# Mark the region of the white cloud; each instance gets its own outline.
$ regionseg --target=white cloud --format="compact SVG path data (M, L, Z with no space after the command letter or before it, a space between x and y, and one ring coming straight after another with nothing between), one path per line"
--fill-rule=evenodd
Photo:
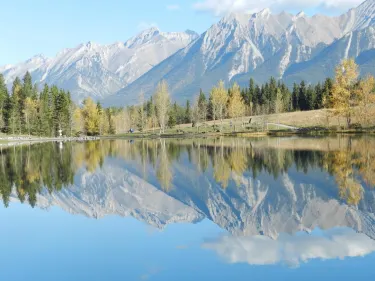
M139 23L137 27L138 30L141 31L152 28L153 27L159 28L158 27L157 23L153 22L149 22L143 21Z
M341 12L345 11L348 9L357 6L365 0L201 0L193 5L194 9L201 11L206 11L211 12L218 16L231 12L239 12L258 11L267 8L271 8L272 11L277 12L284 10L296 10L317 9L320 11L325 12L334 9Z
M182 8L177 4L171 4L166 6L167 10L174 11L179 10Z
M306 262L312 259L342 259L346 257L353 257L364 256L375 251L375 241L363 234L360 234L348 229L335 230L325 231L323 236L319 236L304 234L295 236L287 235L282 235L276 240L263 236L242 237L224 236L217 240L204 243L203 248L214 250L217 254L223 258L229 263L247 263L251 265L265 265L282 263L291 266L297 266L302 262Z

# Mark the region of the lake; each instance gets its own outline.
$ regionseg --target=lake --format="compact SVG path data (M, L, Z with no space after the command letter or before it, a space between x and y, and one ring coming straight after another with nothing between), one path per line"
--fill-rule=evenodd
M375 244L375 138L368 136L337 136L333 137L245 138L222 138L142 140L102 140L78 143L70 142L60 143L56 142L0 148L0 193L2 200L0 215L2 224L0 246L0 280L226 280L322 280L374 278Z

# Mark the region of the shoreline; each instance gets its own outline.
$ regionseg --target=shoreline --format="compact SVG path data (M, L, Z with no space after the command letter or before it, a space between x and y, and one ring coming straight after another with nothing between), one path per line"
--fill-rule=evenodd
M375 129L367 130L338 130L340 131L325 129L320 129L316 130L312 129L303 129L301 130L276 130L259 132L251 131L224 132L194 133L168 133L164 134L148 133L139 133L102 136L68 137L56 137L52 138L44 137L30 137L18 136L0 137L0 147L27 144L32 144L48 142L70 142L72 141L77 142L92 141L106 139L110 140L117 139L124 139L128 140L137 139L184 139L199 138L222 137L240 137L244 138L267 137L285 137L292 136L309 137L344 135L375 135Z
M51 138L47 137L38 137L32 136L28 137L22 136L9 136L7 137L0 137L0 147L7 146L12 146L24 144L32 144L48 142L59 142L78 141L76 142L83 141L87 141L98 140L101 138L99 137L55 137Z
M179 138L197 138L220 137L253 137L280 136L278 137L286 136L323 136L346 135L375 135L375 129L367 130L330 130L328 129L324 130L304 129L302 130L289 130L276 130L260 132L250 131L224 132L196 133L168 133L164 134L146 133L121 134L117 135L105 136L100 137L100 139L154 139Z

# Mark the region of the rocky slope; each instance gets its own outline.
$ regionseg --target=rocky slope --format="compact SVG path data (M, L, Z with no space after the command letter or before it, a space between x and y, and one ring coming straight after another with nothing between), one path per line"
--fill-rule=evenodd
M71 92L74 100L79 101L85 97L90 96L97 100L113 94L135 80L143 74L162 61L197 38L197 34L191 31L170 33L162 32L156 28L152 28L142 32L124 43L120 42L109 45L101 45L91 42L86 43L70 49L65 49L60 52L53 58L47 58L41 55L38 55L24 62L14 65L8 65L0 67L0 73L4 74L7 83L10 85L16 76L22 77L26 71L31 72L33 78L36 83L41 84L45 83L54 84Z
M241 85L247 85L249 77L253 77L258 83L268 80L270 76L286 80L289 84L304 79L310 82L315 82L333 75L333 69L342 58L353 57L359 60L369 51L373 50L375 15L375 0L368 0L361 5L338 17L331 17L320 15L309 17L302 12L294 15L285 12L275 15L267 9L253 15L241 14L231 14L225 17L201 35L199 39L165 60L134 82L106 100L106 104L129 103L135 102L134 92L141 88L145 90L146 94L151 95L157 83L163 79L168 82L173 97L178 100L189 99L197 94L200 88L208 92L212 85L223 79L227 85L237 80ZM361 67L362 72L374 72L373 67L368 65Z

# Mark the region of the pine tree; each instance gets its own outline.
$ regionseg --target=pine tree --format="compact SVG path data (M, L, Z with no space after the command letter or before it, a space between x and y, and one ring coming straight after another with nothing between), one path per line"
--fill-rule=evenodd
M321 109L323 106L323 101L324 97L322 88L321 83L318 83L315 87L316 99L314 107L314 109Z
M313 110L315 107L316 99L316 95L315 88L311 85L309 85L306 92L306 110Z
M295 82L293 86L292 99L292 106L294 111L296 111L300 110L299 101L299 87Z
M255 83L253 78L250 78L249 85L249 92L248 90L249 101L248 105L251 106L250 102L251 103L253 103L253 101L255 94Z
M7 100L9 95L8 92L3 75L0 72L0 130L4 132L5 132L6 120L6 112L5 112Z
M291 111L292 107L292 96L287 86L283 83L280 84L279 89L280 89L283 101L283 110L286 111Z
M22 98L32 97L33 93L33 87L32 78L29 72L27 71L23 78L22 96Z
M332 106L332 95L333 85L333 81L331 78L327 78L325 81L323 90L323 104L324 108L331 108Z
M200 93L198 99L198 105L200 116L200 120L204 122L208 119L207 118L208 105L206 97L202 89L200 89Z
M40 95L40 100L39 117L40 121L39 122L40 126L39 127L39 131L40 135L45 136L53 136L53 116L52 109L53 109L52 105L53 103L52 98L49 87L46 83Z
M176 126L177 120L176 122L177 116L177 108L178 107L175 106L171 107L168 120L167 125L170 128L174 128Z
M256 84L255 88L255 92L253 96L253 100L252 101L255 108L255 112L260 111L258 110L261 104L261 89L258 84L257 86Z
M186 102L185 117L185 123L191 123L191 111L190 100L187 100Z
M12 90L11 100L9 104L10 115L9 118L9 124L10 128L9 129L12 134L22 134L22 122L21 117L22 119L21 113L23 110L22 106L23 102L21 102L22 89L22 85L21 81L17 76L13 83Z
M299 89L299 109L303 111L308 110L308 105L307 96L306 85L304 81L301 81Z

